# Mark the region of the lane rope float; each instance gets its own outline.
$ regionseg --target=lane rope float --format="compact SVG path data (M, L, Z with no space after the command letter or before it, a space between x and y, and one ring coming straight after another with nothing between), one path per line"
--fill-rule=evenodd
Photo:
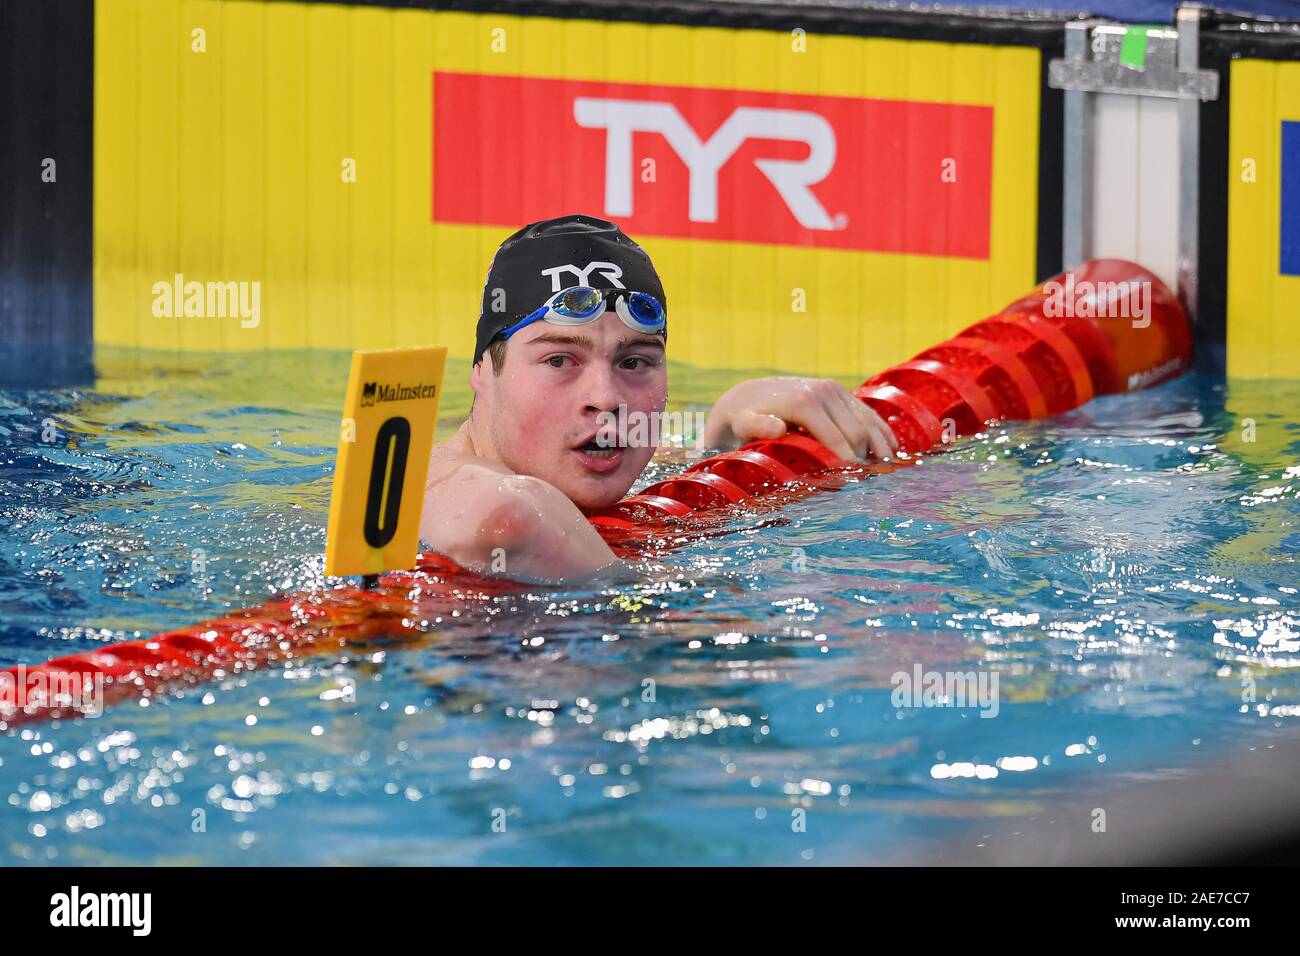
M862 383L852 393L879 413L897 437L904 462L957 438L974 434L993 421L1038 418L1071 410L1099 395L1150 387L1183 374L1191 363L1191 334L1186 315L1176 297L1156 276L1132 262L1094 259L1070 273L1054 277L998 313ZM149 696L162 688L232 675L294 656L422 631L430 600L451 612L469 601L527 589L526 585L474 573L435 553L424 552L414 570L383 573L371 589L346 586L271 599L262 605L147 639L114 643L30 667L21 665L0 671L0 703L23 701L0 711L0 727L30 720L82 714L87 697L98 704ZM738 508L771 507L843 484L849 476L891 471L893 465L850 465L800 429L778 438L749 442L737 450L710 457L587 517L614 550L624 557L675 546L735 518Z

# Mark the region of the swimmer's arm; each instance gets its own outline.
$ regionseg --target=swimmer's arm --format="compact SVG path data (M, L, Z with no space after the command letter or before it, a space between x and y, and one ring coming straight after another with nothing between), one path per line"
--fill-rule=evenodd
M427 488L421 524L421 539L430 547L469 569L517 580L552 581L580 577L617 562L616 556L573 502L555 487L536 477L508 474L480 465L465 465Z

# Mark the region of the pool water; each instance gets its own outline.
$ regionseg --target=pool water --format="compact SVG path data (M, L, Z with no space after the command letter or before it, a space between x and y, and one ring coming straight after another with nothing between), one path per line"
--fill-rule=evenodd
M1300 715L1300 424L1300 383L1227 383L1191 376L1149 392L1106 398L1051 421L1007 424L914 466L789 505L776 525L738 518L730 532L673 552L641 584L599 579L580 588L535 588L468 606L422 635L312 658L108 710L101 717L18 727L0 736L0 864L837 863L904 859L919 840L960 839L981 821L1013 817L1078 788L1179 773L1290 729ZM323 585L324 529L347 356L324 353L182 358L102 351L94 388L0 392L0 665L34 662L207 619L275 593ZM996 717L990 707L899 706L899 677L921 672L997 674ZM671 407L700 408L738 377L673 366ZM464 363L450 362L438 434L447 437L469 410Z

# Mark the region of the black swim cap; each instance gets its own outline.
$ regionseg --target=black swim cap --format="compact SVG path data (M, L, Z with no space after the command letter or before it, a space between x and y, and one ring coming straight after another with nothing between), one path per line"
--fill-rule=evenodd
M580 284L603 288L623 288L652 295L667 309L664 289L648 255L613 222L590 216L576 214L529 224L506 239L496 252L485 283L473 359L476 364L497 334L544 304L556 291Z

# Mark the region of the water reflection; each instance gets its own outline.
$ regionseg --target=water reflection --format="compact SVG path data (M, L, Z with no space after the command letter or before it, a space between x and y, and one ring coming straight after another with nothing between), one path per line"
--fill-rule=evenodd
M115 708L105 718L25 728L0 739L0 858L7 862L823 862L893 853L910 838L971 819L1030 813L1048 797L1096 780L1172 772L1300 715L1296 479L1300 384L1232 387L1188 379L1145 394L1107 399L1053 421L1000 427L913 467L794 503L761 528L751 517L660 558L641 581L421 599L428 629ZM129 356L106 365L95 393L5 393L0 419L7 438L0 554L0 658L23 662L185 623L323 581L320 559L338 394L342 359L260 357L226 365L170 365ZM946 700L900 708L890 700L897 674L999 674L996 719ZM51 416L66 436L48 448L31 425ZM193 549L205 550L207 584L194 582ZM1255 441L1243 441L1243 419L1255 421Z

